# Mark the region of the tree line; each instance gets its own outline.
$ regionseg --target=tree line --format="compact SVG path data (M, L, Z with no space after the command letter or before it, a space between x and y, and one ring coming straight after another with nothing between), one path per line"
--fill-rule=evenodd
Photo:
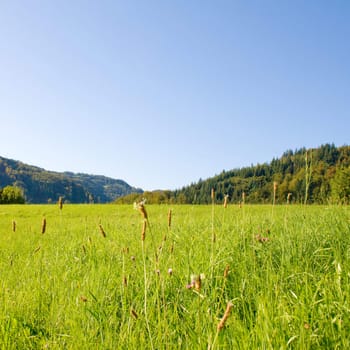
M133 194L116 199L116 203L131 203L145 197L149 203L208 204L212 202L211 193L213 188L216 202L223 202L226 195L230 203L248 203L255 204L272 203L281 204L285 203L322 204L335 203L350 204L350 146L337 147L333 144L326 144L316 148L310 149L302 148L294 151L288 150L279 158L274 158L271 162L222 172L214 177L196 182L175 191L162 191L148 192L141 194Z

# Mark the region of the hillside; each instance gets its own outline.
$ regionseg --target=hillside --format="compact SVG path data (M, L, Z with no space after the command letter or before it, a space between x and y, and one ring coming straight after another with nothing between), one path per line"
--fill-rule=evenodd
M222 203L226 194L232 204L244 201L248 203L272 203L274 183L275 183L275 203L286 203L288 198L288 203L312 203L323 204L331 202L350 203L350 146L336 147L332 144L326 144L317 148L309 149L288 150L280 158L274 159L269 163L259 164L223 172L211 178L206 179L174 191L159 191L144 193L143 195L149 203L207 204L212 202L211 195L211 189L215 189L215 201ZM132 194L118 199L116 203L127 203L140 199L140 195Z
M42 203L55 202L61 195L66 202L75 203L86 203L90 202L101 203L110 202L121 196L134 192L142 192L142 190L132 187L123 180L114 179L103 176L66 172L62 173L58 172L48 171L38 167L25 164L19 161L0 157L0 188L10 185L19 187L23 189L25 197L27 203Z

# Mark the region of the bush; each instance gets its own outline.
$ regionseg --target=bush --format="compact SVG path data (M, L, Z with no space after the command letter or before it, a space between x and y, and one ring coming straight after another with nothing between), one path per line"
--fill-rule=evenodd
M25 201L22 189L18 187L12 186L7 186L0 190L0 204L23 204L26 202Z

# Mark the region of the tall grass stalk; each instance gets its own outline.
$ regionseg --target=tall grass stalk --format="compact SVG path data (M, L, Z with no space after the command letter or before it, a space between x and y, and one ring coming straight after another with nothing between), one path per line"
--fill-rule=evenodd
M312 173L312 151L311 149L310 158L308 157L308 153L306 150L305 157L305 192L304 205L306 205L308 200L309 189L311 181Z

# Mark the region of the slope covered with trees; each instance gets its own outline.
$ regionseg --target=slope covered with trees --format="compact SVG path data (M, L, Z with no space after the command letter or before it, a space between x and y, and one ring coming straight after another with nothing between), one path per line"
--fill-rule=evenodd
M142 192L142 190L132 187L124 181L101 176L82 174L77 174L69 172L59 173L60 172L47 171L41 168L25 164L21 162L1 157L0 158L0 188L3 192L7 186L22 190L26 203L48 203L57 201L59 197L63 197L64 201L72 203L87 203L91 202L100 203L110 202L121 196L134 192ZM9 192L8 188L5 193Z
M274 159L269 163L259 164L223 172L209 179L199 181L175 191L159 191L143 194L149 203L163 203L202 204L211 203L211 189L215 189L215 202L224 201L224 196L228 194L230 203L238 203L243 201L247 203L272 203L274 199L274 187L275 189L275 203L312 203L323 204L331 202L336 203L350 203L350 146L337 147L333 144L326 144L314 149L287 150L279 159ZM117 202L124 203L139 199L141 195L132 195L120 198Z

